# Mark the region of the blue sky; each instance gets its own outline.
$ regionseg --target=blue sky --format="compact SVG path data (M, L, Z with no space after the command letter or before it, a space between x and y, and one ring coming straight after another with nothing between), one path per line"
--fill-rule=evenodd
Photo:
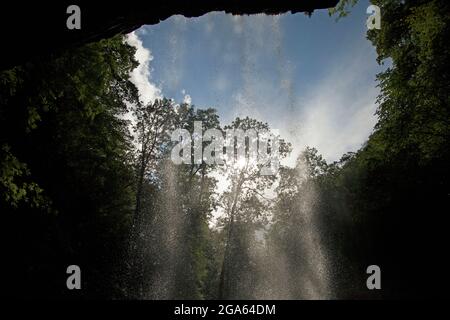
M222 13L211 13L198 18L188 19L181 16L174 16L156 25L144 26L129 36L129 42L138 48L137 57L141 64L133 76L144 100L164 96L180 101L189 101L198 108L213 107L217 109L223 123L228 123L237 116L250 116L269 123L272 128L281 130L281 135L294 144L294 151L291 162L306 145L315 147L330 161L337 160L345 152L357 150L370 134L376 121L375 115L377 90L374 76L383 69L376 62L376 52L365 36L368 1L360 1L349 16L336 22L334 17L329 17L327 10L316 10L310 18L302 13L277 16L254 15L250 16L233 16Z

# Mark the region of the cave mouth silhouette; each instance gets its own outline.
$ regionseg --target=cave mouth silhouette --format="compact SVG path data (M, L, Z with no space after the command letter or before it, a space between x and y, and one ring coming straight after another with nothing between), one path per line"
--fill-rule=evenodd
M4 70L33 59L44 59L65 49L111 37L117 34L125 34L137 29L145 24L149 25L156 24L174 15L182 15L189 18L202 16L207 13L217 11L237 15L245 15L262 13L267 14L295 13L302 12L311 13L317 9L324 9L334 7L340 0L193 0L129 0L122 2L115 2L103 0L89 1L85 0L71 1L66 0L56 1L45 0L40 2L27 3L16 1L4 3L0 14L0 31L3 42L2 57L0 64L0 70ZM69 6L74 4L81 8L81 30L70 30L65 26L68 15L66 11Z

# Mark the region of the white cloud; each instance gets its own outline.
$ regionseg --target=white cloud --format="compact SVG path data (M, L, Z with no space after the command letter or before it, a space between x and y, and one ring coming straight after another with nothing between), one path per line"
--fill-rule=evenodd
M295 83L293 75L298 71L296 64L286 60L282 48L283 39L279 24L279 18L265 19L258 17L246 25L251 31L244 30L242 34L243 39L242 74L243 86L233 94L233 105L224 116L229 119L238 116L250 116L269 123L273 129L280 129L281 136L293 144L294 149L286 164L293 165L298 155L306 146L315 147L329 161L338 160L346 152L358 150L371 133L376 122L376 99L378 92L375 81L375 75L378 71L373 48L359 41L341 56L336 54L323 63L330 66L327 72L320 81L312 83ZM260 69L259 57L264 50L273 50L268 53L275 57L275 65L278 72L278 80L264 73L264 69ZM271 26L271 33L264 29Z
M144 47L142 41L134 31L126 36L126 40L128 44L136 48L135 59L139 62L139 66L132 71L130 76L131 80L136 86L138 88L141 101L145 103L148 103L158 98L161 98L161 90L158 86L151 82L151 74L150 63L153 59L150 50Z
M364 49L352 50L352 57L348 56L333 64L335 66L321 82L310 91L304 99L297 113L286 115L285 121L290 125L292 132L287 132L288 138L293 144L294 150L288 163L292 164L299 152L303 150L305 146L315 147L328 161L338 160L346 152L358 150L371 133L377 120L374 114L376 109L376 98L379 92L376 86L375 80L371 81L367 75L376 75L372 65L366 62L374 58L371 53Z

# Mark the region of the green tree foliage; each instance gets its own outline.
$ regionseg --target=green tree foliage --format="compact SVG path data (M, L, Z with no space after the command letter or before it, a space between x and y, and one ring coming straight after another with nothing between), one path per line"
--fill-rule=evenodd
M350 14L350 9L357 4L358 0L340 0L336 7L332 8L329 9L329 15L337 15L337 20Z
M341 212L343 219L330 226L330 234L338 235L340 230L351 229L347 233L352 239L341 240L342 245L332 245L335 251L341 253L347 267L363 272L366 266L376 261L387 270L384 280L383 297L396 297L442 296L444 288L440 286L441 276L435 272L436 263L448 240L444 225L445 214L448 210L450 147L449 140L449 67L446 61L449 51L448 45L450 8L448 1L401 1L376 0L372 2L381 8L382 29L368 31L368 38L376 47L379 63L388 63L389 67L378 75L379 86L381 91L377 113L379 120L373 133L363 148L343 161L332 175L326 174L323 179L337 188L329 194L336 196L347 209ZM341 294L356 297L377 297L367 293L363 285ZM340 287L351 288L350 280L341 279L345 284Z
M421 162L426 162L447 152L450 133L449 87L450 83L448 78L449 68L447 60L449 52L448 44L449 28L449 7L447 1L408 1L404 3L400 1L374 1L382 10L382 18L385 25L380 31L369 31L368 36L377 49L379 63L388 60L392 61L392 66L378 75L381 91L379 99L380 105L377 111L379 119L376 132L385 143L389 153L397 154L406 150L414 152Z
M220 202L225 214L221 223L224 244L222 266L220 272L219 290L218 295L219 299L225 299L235 298L246 299L254 298L251 288L256 284L253 254L257 250L254 244L257 230L261 231L267 224L271 199L268 199L267 193L275 181L277 175L261 175L261 169L264 164L258 163L246 155L246 159L227 159L220 171L230 186L221 196ZM247 117L243 119L237 118L224 129L233 130L239 129L247 131L254 130L257 134L257 139L261 141L262 135L271 131L268 124ZM280 138L279 155L280 160L286 157L291 150L291 145ZM248 151L251 137L247 137L244 143ZM234 139L232 145L234 151Z
M13 267L7 270L11 279L18 282L11 286L12 294L29 295L45 294L55 296L68 293L64 281L60 281L68 265L76 262L83 269L85 296L109 296L122 294L116 286L118 279L112 276L119 264L130 219L130 198L132 194L131 148L128 125L121 117L127 110L126 104L136 101L136 89L129 80L129 73L136 65L133 48L125 44L120 36L79 48L47 60L37 60L1 73L1 93L0 118L2 154L1 158L2 176L1 180L2 196L1 210L6 220L1 233L15 245L7 250Z
M155 101L147 106L137 106L135 112L138 116L135 128L138 144L136 156L136 176L137 184L135 214L136 229L134 234L140 236L134 240L135 249L131 251L131 260L135 259L135 268L131 269L135 285L131 290L141 292L136 296L140 298L165 299L169 298L188 299L214 298L211 283L215 281L216 265L214 244L211 240L214 236L208 225L211 214L215 206L214 196L216 180L208 175L213 167L205 163L176 166L170 159L173 144L171 137L172 131L178 128L194 132L194 121L202 122L204 130L221 127L215 109L202 110L186 104L177 105L166 99Z

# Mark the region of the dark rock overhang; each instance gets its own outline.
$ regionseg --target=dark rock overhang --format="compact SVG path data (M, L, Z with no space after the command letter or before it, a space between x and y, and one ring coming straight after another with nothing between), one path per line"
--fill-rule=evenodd
M145 24L156 24L174 15L179 14L188 17L197 17L213 11L225 12L236 15L244 15L261 13L272 14L306 12L310 13L317 9L329 8L335 6L339 0L299 0L295 1L283 0L158 0L127 0L123 1L113 0L108 1L102 0L57 0L35 1L28 3L12 0L0 5L0 24L2 47L2 58L0 64L1 71L34 58L41 58L68 48L110 37L120 33L128 33ZM77 4L81 9L81 30L68 30L66 26L67 15L66 10L70 4Z

